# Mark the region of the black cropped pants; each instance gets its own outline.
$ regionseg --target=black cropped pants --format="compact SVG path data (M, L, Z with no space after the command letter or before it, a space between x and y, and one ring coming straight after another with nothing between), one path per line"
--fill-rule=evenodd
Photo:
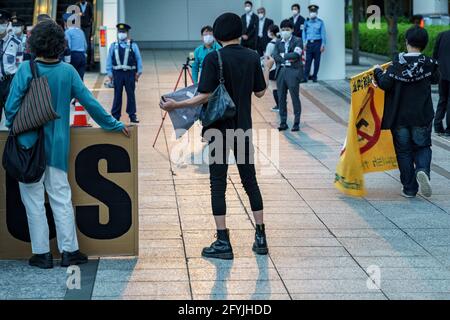
M252 212L263 210L263 200L257 180L254 162L254 148L251 140L246 138L245 145L238 145L238 139L234 138L233 141L226 141L225 136L221 155L218 155L217 151L221 147L211 149L215 142L213 138L210 143L209 164L210 175L211 197L212 208L214 216L225 216L227 211L226 200L227 181L230 151L233 150L234 158L236 161L241 181L250 201Z

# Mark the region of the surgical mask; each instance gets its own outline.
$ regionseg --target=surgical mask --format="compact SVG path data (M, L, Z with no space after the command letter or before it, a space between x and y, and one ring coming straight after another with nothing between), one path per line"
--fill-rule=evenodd
M258 14L258 15L260 19L263 19L265 16L265 14L261 13Z
M23 32L21 27L13 27L13 33L16 35L21 35Z
M281 37L285 40L289 40L289 39L292 35L292 31L281 31Z
M295 9L296 10L292 10L292 14L295 16L299 14L299 11Z
M203 37L203 42L208 45L212 44L214 41L215 40L213 36L211 35L206 35L204 36Z
M317 13L315 12L311 12L310 14L310 18L313 19L317 18Z
M246 6L244 10L245 10L246 13L248 13L252 11L252 7L248 6Z
M127 39L128 36L127 33L119 32L118 35L118 39L122 41L126 39Z
M8 24L0 24L0 34L6 33L8 26Z

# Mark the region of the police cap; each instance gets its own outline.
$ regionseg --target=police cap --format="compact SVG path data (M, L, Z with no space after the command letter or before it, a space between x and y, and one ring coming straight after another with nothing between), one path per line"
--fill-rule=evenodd
M127 25L129 24L122 23L120 23L116 26L118 31L127 32L131 29L131 26Z

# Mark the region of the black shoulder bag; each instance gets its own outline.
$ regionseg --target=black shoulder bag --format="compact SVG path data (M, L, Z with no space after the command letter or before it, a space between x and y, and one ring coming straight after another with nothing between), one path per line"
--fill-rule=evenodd
M41 126L38 130L38 138L35 144L29 149L22 148L18 140L18 136L14 134L14 130L11 129L4 148L2 163L3 167L8 175L12 178L22 183L29 184L36 183L40 181L45 172L47 163L45 153L45 141L44 128ZM37 75L33 74L33 80L35 76Z
M226 89L225 85L225 81L223 73L223 64L221 55L220 50L217 51L219 63L219 84L215 91L210 95L207 105L203 107L200 117L203 127L208 127L218 121L227 119L234 118L236 114L236 106Z

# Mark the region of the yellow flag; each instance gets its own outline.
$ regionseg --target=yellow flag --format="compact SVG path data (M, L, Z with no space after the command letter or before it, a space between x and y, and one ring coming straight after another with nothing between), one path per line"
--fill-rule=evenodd
M352 78L350 83L352 95L351 109L346 142L342 151L336 173L335 185L337 189L348 195L361 197L366 194L364 179L364 173L380 172L393 170L398 168L392 136L390 131L381 130L381 126L384 110L384 100L385 96L384 91L372 85L373 73L373 69ZM389 64L382 67L386 68Z

